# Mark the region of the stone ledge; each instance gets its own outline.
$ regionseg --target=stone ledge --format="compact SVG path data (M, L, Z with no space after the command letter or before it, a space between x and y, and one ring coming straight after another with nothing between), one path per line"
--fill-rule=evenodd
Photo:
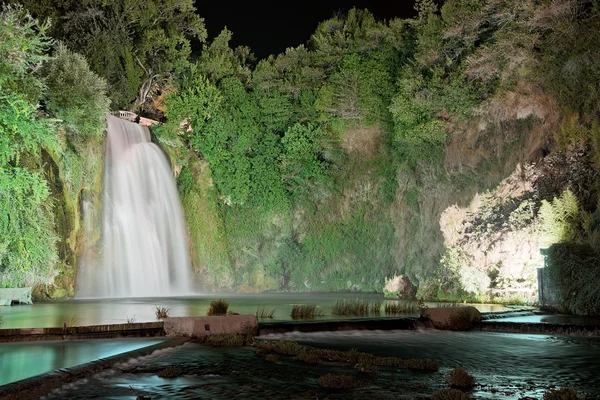
M167 336L175 336L200 337L221 334L240 334L244 333L247 325L254 329L258 329L258 322L255 315L232 315L230 316L216 316L194 317L176 317L166 318L164 322L164 329Z

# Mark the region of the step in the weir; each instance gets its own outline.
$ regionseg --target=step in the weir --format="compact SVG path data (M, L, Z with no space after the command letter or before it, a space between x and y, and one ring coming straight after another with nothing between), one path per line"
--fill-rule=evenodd
M48 340L81 339L107 338L124 337L141 337L164 336L163 322L151 322L147 323L115 324L53 328L31 328L9 329L0 329L0 342L14 342L25 341Z

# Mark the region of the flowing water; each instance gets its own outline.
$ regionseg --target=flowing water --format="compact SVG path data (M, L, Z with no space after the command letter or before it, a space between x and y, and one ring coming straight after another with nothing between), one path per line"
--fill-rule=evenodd
M0 343L0 386L23 379L59 369L71 367L88 362L160 343L164 339L136 339L63 341L18 343Z
M103 261L101 266L86 265L78 289L78 297L145 297L189 295L191 278L184 224L178 192L166 156L156 144L152 143L148 128L109 115L106 142L104 182L103 239Z
M541 399L545 391L552 388L571 387L579 389L583 399L600 399L600 360L597 356L600 350L600 339L592 338L474 332L425 331L357 331L269 335L265 338L293 340L306 345L347 350L354 348L381 356L396 356L406 358L431 358L440 364L439 372L429 373L392 368L381 368L377 375L362 374L349 365L326 363L319 365L309 365L281 355L277 364L268 362L252 348L215 348L193 343L165 350L115 366L109 370L64 387L47 399L93 398L96 393L103 393L103 398L120 399L133 395L131 390L153 399L230 399L234 398L267 399L428 399L434 391L446 387L445 377L452 368L462 364L474 377L477 383L471 394L473 399L507 400L511 399ZM325 373L345 374L365 383L365 387L350 391L324 390L316 381ZM173 379L162 379L156 374L168 366L176 366L183 375Z

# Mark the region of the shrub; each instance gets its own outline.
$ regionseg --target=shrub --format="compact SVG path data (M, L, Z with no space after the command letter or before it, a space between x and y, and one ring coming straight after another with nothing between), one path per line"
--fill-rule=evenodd
M55 58L46 64L44 68L48 90L47 108L67 125L82 134L88 135L101 134L105 126L105 120L109 110L110 101L107 95L107 82L91 70L85 58L81 55L70 51L66 46L59 44L56 49Z
M169 366L164 369L165 370L159 371L157 375L162 378L174 378L178 377L182 375L182 373L177 367L173 366Z
M351 389L360 387L365 385L364 383L350 376L344 375L326 374L321 376L318 380L319 385L325 388L338 389Z
M562 389L550 390L544 393L543 400L578 400L579 398L575 389L571 388L560 388Z
M319 317L325 315L321 310L317 310L317 305L307 304L302 304L298 305L294 305L292 311L291 315L292 319L302 319Z
M431 400L469 400L470 396L462 391L455 389L443 389L435 392L431 395Z
M467 389L472 387L475 385L475 381L473 377L462 367L457 367L449 373L446 379L449 385L455 388Z
M169 310L170 309L162 306L156 306L155 310L155 314L158 320L159 319L164 319L168 317Z
M222 316L227 315L229 304L226 300L222 299L217 299L219 300L213 300L210 304L209 311L208 309L207 315L210 316Z

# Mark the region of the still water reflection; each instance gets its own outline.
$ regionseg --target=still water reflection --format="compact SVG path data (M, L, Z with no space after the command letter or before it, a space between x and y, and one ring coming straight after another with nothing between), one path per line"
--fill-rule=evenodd
M331 314L334 303L341 299L362 299L383 304L380 316L384 316L383 305L394 300L385 300L381 294L309 293L306 294L272 294L250 295L227 294L171 298L136 298L80 300L45 302L1 308L0 313L3 317L3 323L0 328L62 327L64 322L70 325L88 325L125 323L132 318L136 322L156 322L155 309L157 305L169 308L169 316L201 316L206 315L211 301L218 298L226 298L230 303L230 310L242 314L255 314L259 308L263 307L268 311L275 310L273 318L268 321L290 320L291 311L294 304L316 304L325 314L320 320L342 318ZM486 305L476 304L475 306L483 312L501 310L505 309L500 305ZM431 307L436 303L426 303Z
M108 357L159 343L161 339L122 339L116 340L70 341L23 343L0 343L0 386L61 368L67 368L101 358Z

